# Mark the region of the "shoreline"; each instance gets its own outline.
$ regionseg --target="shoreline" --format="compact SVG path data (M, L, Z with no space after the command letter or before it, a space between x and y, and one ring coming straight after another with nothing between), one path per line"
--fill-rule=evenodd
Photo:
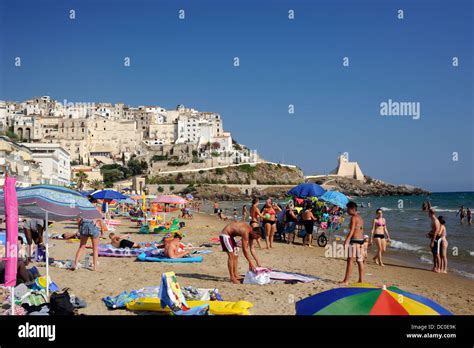
M217 288L226 301L247 300L255 305L250 312L254 315L295 315L294 302L320 292L341 286L337 283L343 278L345 270L345 260L325 257L325 249L317 247L310 248L276 242L271 250L256 250L263 266L281 271L305 274L321 279L310 283L254 285L230 283L227 268L227 255L221 251L220 244L211 247L212 253L204 255L204 262L195 264L171 264L151 262L136 262L134 258L100 257L97 272L84 269L73 271L51 267L50 272L51 279L61 288L69 287L73 293L88 302L88 307L80 311L81 314L132 315L137 313L124 310L108 310L101 299L106 296L115 296L122 292L135 290L148 286L160 285L162 272L174 271L181 286L192 286L202 288ZM395 285L404 290L426 296L455 314L474 314L474 281L454 274L434 274L428 270L404 265L400 262L392 259L389 251L385 258L387 266L383 268L372 263L373 252L369 251L365 282L377 285ZM186 235L182 243L191 243L195 246L210 242L211 237L217 237L226 223L206 212L195 213L193 220L185 220L186 226L183 230ZM50 239L50 257L61 260L74 258L78 243ZM160 236L137 234L138 228L128 220L120 218L122 224L116 228L118 233L128 233L135 242L146 242L159 240ZM69 222L54 224L50 233L63 232L74 228L74 224ZM248 267L242 255L239 259L239 273L244 274ZM357 281L357 271L355 267L351 282ZM41 274L45 274L45 267L39 267ZM107 243L108 239L102 239L99 243Z

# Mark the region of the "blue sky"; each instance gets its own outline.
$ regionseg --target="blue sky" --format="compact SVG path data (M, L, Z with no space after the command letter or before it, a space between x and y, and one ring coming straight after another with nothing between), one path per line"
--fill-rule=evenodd
M180 103L204 111L220 112L224 120L224 126L238 141L258 150L265 159L299 165L306 174L327 173L336 166L336 158L340 152L348 152L351 160L357 160L365 174L396 184L408 183L436 191L473 191L474 162L473 123L473 7L470 0L348 1L277 1L199 1L134 1L0 0L0 99L19 101L46 94L58 100L93 102L122 102L133 105L158 105L171 109ZM421 118L380 116L380 103L387 100L421 102ZM123 67L123 57L131 57L131 67ZM185 9L186 20L178 20L179 9ZM14 57L22 57L21 68L14 66ZM342 67L342 59L347 56L350 60L350 67ZM404 20L397 19L397 9L404 9ZM451 65L453 56L459 57L459 68ZM233 67L233 57L240 57L240 67ZM76 10L76 20L69 20L70 9ZM295 10L295 20L288 20L289 9ZM288 114L288 104L295 105L295 114ZM453 162L453 152L458 152L459 160Z

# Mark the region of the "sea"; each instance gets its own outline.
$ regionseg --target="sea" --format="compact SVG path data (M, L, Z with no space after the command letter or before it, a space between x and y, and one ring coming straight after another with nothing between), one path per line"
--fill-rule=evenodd
M427 212L422 210L423 201L429 200L437 215L443 216L446 221L448 244L448 270L457 273L462 276L474 279L474 224L468 225L466 218L461 225L459 216L455 216L461 205L474 211L474 192L457 192L455 193L433 193L429 196L378 196L356 197L351 199L360 205L365 206L358 209L365 223L365 234L370 234L372 220L375 216L375 211L379 208L383 210L391 240L386 256L406 266L431 269L432 265L432 255L429 248L430 240L425 236L431 229L430 219ZM250 208L250 201L220 201L220 208L224 210L225 215L232 216L233 209L236 208L240 216L244 203ZM346 221L340 230L331 234L329 243L340 238L344 238L347 232L349 218ZM206 202L201 210L212 214L212 202Z

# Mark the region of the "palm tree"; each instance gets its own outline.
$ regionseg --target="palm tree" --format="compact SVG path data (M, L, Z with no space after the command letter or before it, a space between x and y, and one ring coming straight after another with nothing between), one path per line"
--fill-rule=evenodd
M99 180L100 179L95 179L91 181L90 180L89 185L90 187L95 190L100 190L104 188L104 184L103 181Z
M87 177L88 177L86 173L84 171L81 171L77 172L75 176L76 176L76 180L77 186L80 192L81 190L82 192L84 185L84 184L88 182Z

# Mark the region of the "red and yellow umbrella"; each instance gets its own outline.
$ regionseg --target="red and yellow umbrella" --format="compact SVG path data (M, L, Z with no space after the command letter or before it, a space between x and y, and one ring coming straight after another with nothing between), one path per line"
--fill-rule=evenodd
M394 286L387 287L385 286L380 287L364 283L358 283L347 287L333 289L322 292L302 300L296 303L296 314L299 315L452 315L452 313L433 301L422 296L404 291Z

